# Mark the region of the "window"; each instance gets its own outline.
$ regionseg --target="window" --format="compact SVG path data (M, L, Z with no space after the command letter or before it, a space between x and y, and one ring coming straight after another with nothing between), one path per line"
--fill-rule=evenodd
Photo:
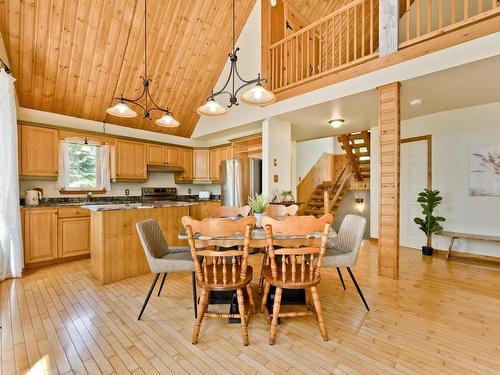
M102 188L100 180L100 157L99 146L86 144L72 143L73 142L67 144L67 156L68 164L65 172L65 188L69 190L101 190Z
M97 144L93 142L85 142L81 139L68 139L61 141L60 156L60 164L59 183L61 191L101 191L110 188L109 183L109 155L108 146Z

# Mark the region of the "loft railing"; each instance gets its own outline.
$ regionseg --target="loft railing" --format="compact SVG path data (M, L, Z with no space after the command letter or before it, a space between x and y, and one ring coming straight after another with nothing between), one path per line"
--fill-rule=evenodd
M464 27L490 17L500 14L500 2L496 0L403 0L405 3L405 12L400 19L399 28L399 49L403 48L440 35L461 27Z
M378 48L378 0L356 0L330 14L270 46L269 70L271 89L276 93L308 81L367 61L376 57Z

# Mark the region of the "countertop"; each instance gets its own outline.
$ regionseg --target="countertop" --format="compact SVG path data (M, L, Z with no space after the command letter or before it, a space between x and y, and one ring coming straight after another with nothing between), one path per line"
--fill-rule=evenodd
M136 200L127 202L119 201L115 202L111 201L78 202L73 201L67 202L41 202L36 206L30 206L20 205L20 209L34 209L66 207L101 206L124 206L132 207L136 208L142 206L150 206L161 207L167 201L155 202L144 202ZM220 202L220 199L211 199L207 200L191 199L188 198L184 199L178 199L174 201L168 201L169 205L174 207L177 202L182 206L189 202L189 205L196 204L201 204L205 202ZM114 208L117 209L122 209L120 208Z
M104 211L125 210L146 209L157 208L161 208L182 207L196 205L196 202L169 201L164 201L160 202L154 202L132 203L110 204L98 204L82 205L81 208L86 209L92 211Z

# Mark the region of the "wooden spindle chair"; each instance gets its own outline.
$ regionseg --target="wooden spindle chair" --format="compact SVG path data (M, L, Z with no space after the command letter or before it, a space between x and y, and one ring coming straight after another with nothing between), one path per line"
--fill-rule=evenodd
M266 209L266 216L276 219L281 220L289 216L295 216L298 210L299 206L294 204L289 206L275 204L271 204ZM258 294L262 294L264 282L263 272L263 268L267 261L267 252L265 252L263 257L260 275L259 280L258 290Z
M326 342L328 339L327 328L323 317L317 289L320 279L320 274L322 259L325 253L326 244L333 219L331 213L318 218L311 216L302 216L290 217L281 221L266 217L262 221L266 233L268 248L268 260L263 270L265 282L261 306L261 311L266 312L271 324L270 329L269 342L272 346L275 342L277 327L279 318L314 315L318 321L322 337ZM320 247L275 248L273 235L301 235L310 234L320 232L322 237ZM306 297L306 311L280 312L282 289L305 289ZM267 311L266 304L271 286L276 286L272 315ZM309 298L309 292L312 297L312 305Z
M247 204L246 206L236 207L231 206L209 207L207 210L209 217L214 218L228 218L240 216L242 217L246 217L249 215L251 208Z
M201 324L204 317L228 318L239 318L241 322L241 331L244 345L248 345L248 319L250 312L245 313L245 290L248 297L251 312L255 313L255 304L250 283L253 275L253 269L248 264L249 247L253 229L255 225L255 217L248 217L235 221L229 218L207 218L201 221L186 216L182 218L182 222L187 232L191 253L193 259L197 285L202 290L198 307L198 313L193 330L192 339L193 344L197 344ZM208 300L210 291L230 291L236 290L239 314L208 313ZM244 245L240 248L225 250L216 250L213 248L232 247L241 244L241 240L228 241L222 237L233 236L238 233L242 237ZM197 238L197 236L205 236L213 239L212 244L208 247L203 240ZM221 238L220 244L217 244L217 238Z

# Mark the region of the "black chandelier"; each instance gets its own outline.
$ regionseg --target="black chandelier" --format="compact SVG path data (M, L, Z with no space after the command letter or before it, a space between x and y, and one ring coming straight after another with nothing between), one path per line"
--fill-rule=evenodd
M222 89L216 92L212 91L205 104L199 107L197 111L200 115L216 116L226 114L233 105L238 106L238 95L241 90L253 84L257 84L252 88L241 95L240 99L243 103L251 105L263 106L274 102L276 98L272 92L265 89L261 84L266 79L262 79L259 72L258 77L252 80L246 80L241 77L237 68L237 62L238 58L237 54L240 48L235 46L235 0L232 1L232 51L228 54L231 65L229 75ZM229 97L229 105L225 107L215 101L215 97L226 93ZM243 83L239 88L235 88L236 78ZM225 91L231 82L230 91Z
M144 76L140 76L143 82L143 90L140 96L134 99L127 98L122 95L115 98L118 102L115 106L108 108L106 112L114 116L129 118L137 117L137 113L126 105L125 103L130 103L139 106L143 111L143 119L152 119L151 114L152 111L158 111L164 114L163 116L155 121L157 125L165 127L175 127L179 126L179 122L175 120L171 111L167 108L163 108L157 105L150 93L150 83L153 81L148 77L147 64L147 0L144 0ZM140 103L144 97L144 104Z

